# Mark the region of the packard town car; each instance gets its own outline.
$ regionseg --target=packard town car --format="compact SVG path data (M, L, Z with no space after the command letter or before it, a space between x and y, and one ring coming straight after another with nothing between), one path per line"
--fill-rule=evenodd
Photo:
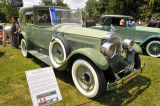
M90 28L101 30L108 31L110 31L112 25L116 30L115 32L120 34L122 38L123 39L127 38L132 39L140 46L146 51L149 56L156 57L160 57L160 29L158 28L150 27L140 26L136 26L135 20L134 18L130 16L120 15L104 15L100 17L101 23L101 25L99 26L95 26ZM124 25L120 25L120 21L123 20L124 20Z
M21 32L19 37L21 41L21 45L22 53L25 57L32 55L51 66L55 69L59 71L68 70L66 71L71 71L73 81L77 89L85 96L89 98L94 98L98 97L106 90L113 90L123 85L127 82L135 77L144 69L141 65L141 61L139 55L142 54L142 49L130 39L126 39L122 41L120 36L114 32L109 32L91 29L86 28L82 27L83 21L82 20L81 11L58 7L40 6L35 6L31 7L23 8L20 11L21 28Z

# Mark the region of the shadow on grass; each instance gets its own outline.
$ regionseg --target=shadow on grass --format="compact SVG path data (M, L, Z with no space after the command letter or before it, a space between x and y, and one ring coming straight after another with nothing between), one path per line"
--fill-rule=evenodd
M139 75L137 77L133 79L125 85L125 86L118 89L114 91L105 91L101 97L97 99L91 99L91 101L97 102L103 105L126 105L132 102L133 101L147 89L151 84L151 79L147 77ZM63 71L58 71L54 69L54 70L56 77L62 81L71 85L74 86L73 80L72 79L71 72ZM34 57L32 57L33 59L32 61L36 63L41 67L44 68L44 67L48 67L48 65L47 65L41 61ZM114 93L118 93L119 94L115 95L112 94L116 94ZM114 96L109 96L112 95Z
M54 70L55 76L64 82L70 84L70 85L74 85L73 81L72 80L71 72L65 71L59 71L55 69ZM31 56L33 62L34 62L39 65L39 66L43 68L46 67L51 67L49 66L35 57Z
M1 58L4 54L4 52L0 52L0 56Z
M105 92L102 96L103 97L100 97L105 99L93 100L95 101L101 103L99 104L108 105L126 105L132 102L133 101L147 89L151 84L151 79L144 76L139 75L138 77L137 75L137 77L133 79L129 82L123 87L120 88L116 91ZM109 96L116 93L118 93L118 94L111 96Z

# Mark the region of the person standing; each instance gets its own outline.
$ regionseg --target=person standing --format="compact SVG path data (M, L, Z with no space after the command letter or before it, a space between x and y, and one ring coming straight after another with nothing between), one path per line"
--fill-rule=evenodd
M156 20L152 17L150 22L148 23L147 27L156 27L158 23L156 22L158 21L154 21Z
M18 50L19 46L18 40L19 30L19 26L16 21L16 17L12 17L12 21L11 19L12 22L11 31L13 43L13 48L17 48Z
M20 27L20 17L19 19L18 17L17 22L19 28L18 32L21 32Z
M3 45L6 46L7 35L8 37L9 35L10 42L12 45L12 39L11 30L11 26L6 26L8 27L3 28Z

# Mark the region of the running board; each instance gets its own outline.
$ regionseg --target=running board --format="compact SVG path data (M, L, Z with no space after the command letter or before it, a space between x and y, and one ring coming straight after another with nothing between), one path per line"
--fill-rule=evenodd
M49 57L49 56L43 54L38 52L39 51L33 50L28 50L28 54L29 53L43 62L50 66L53 66Z

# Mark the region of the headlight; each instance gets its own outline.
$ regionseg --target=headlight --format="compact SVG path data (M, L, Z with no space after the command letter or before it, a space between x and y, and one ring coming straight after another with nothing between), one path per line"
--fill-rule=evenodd
M106 56L110 58L114 57L114 56L116 52L116 48L114 44L112 43L107 42L103 44L102 47L101 52Z
M123 41L123 45L122 45L124 50L132 51L134 47L134 41L130 39L126 39Z

